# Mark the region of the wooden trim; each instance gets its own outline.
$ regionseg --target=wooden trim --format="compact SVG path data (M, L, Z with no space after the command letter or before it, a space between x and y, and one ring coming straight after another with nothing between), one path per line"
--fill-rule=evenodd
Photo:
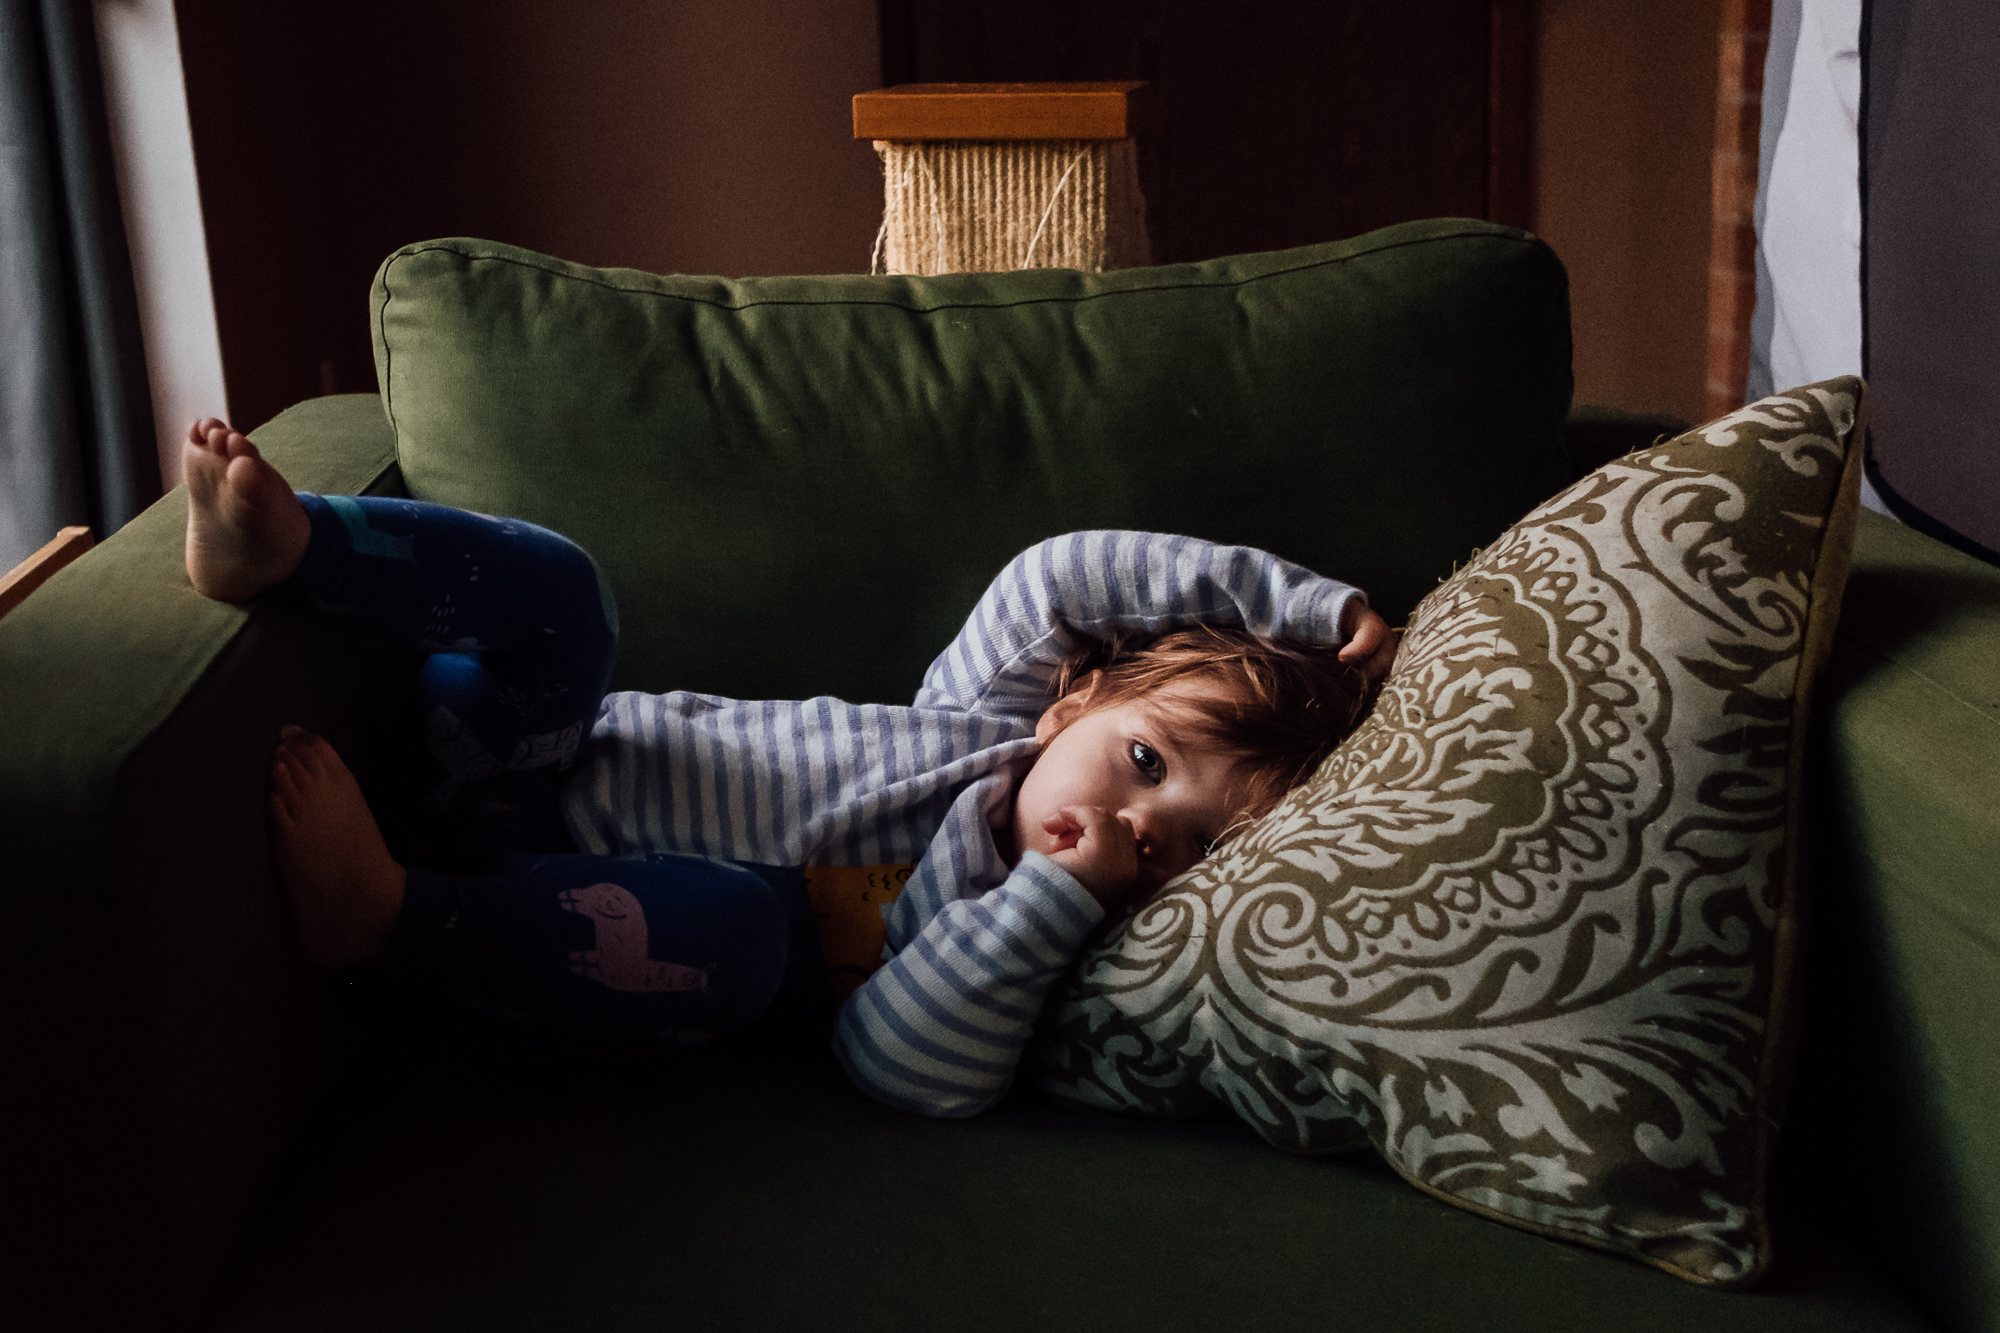
M90 549L94 544L90 529L83 526L64 527L56 537L18 565L0 581L0 615L4 615L18 605L51 577Z
M1723 0L1719 31L1717 96L1712 168L1712 228L1709 279L1706 369L1706 415L1712 419L1737 409L1745 402L1751 346L1751 322L1755 299L1755 254L1754 207L1759 165L1763 73L1770 26L1771 0Z
M1534 154L1536 11L1534 0L1489 0L1489 57L1486 219L1530 230L1534 223Z
M1129 138L1139 131L1147 84L1141 82L1070 82L1062 83L955 83L905 84L853 96L853 134L856 139L903 141L1111 140Z

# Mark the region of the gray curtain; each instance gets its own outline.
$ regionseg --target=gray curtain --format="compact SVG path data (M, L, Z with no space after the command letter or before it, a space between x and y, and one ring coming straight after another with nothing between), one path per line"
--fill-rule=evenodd
M86 523L101 539L159 497L160 479L132 273L115 179L90 0L0 0L0 322L0 574L53 537L62 526Z

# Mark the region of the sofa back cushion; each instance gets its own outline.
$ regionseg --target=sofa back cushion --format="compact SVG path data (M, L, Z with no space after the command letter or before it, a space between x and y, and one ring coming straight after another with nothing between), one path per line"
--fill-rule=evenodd
M1463 558L1568 480L1558 440L1571 389L1566 275L1545 243L1490 223L1450 220L1412 224L1313 248L1098 275L1053 270L930 278L841 276L730 280L593 269L489 242L450 239L408 246L386 259L374 285L373 322L379 377L407 486L415 497L538 521L580 541L610 576L624 621L614 688L705 690L738 696L906 700L992 576L1014 552L1047 535L1094 526L1167 530L1256 545L1367 588L1387 614L1399 616Z

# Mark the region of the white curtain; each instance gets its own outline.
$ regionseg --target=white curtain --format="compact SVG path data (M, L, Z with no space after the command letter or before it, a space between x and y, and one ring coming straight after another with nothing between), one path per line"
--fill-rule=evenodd
M1756 220L1758 298L1753 319L1749 398L1840 375L1861 374L1861 226L1858 143L1861 68L1859 46L1861 0L1774 0L1770 46L1766 61ZM1866 503L1881 512L1881 503L1864 483Z

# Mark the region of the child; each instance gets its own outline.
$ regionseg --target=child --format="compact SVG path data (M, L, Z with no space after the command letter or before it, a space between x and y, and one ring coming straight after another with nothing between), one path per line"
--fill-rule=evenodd
M1358 591L1249 549L1144 533L1077 533L1030 548L1003 570L909 708L815 700L744 702L686 693L606 696L616 617L586 554L536 526L399 500L295 495L246 438L211 418L189 432L187 570L203 595L239 602L271 590L353 616L428 653L417 682L434 772L415 817L392 811L387 839L354 779L325 740L287 726L271 761L269 808L276 860L307 956L323 967L382 965L519 1020L605 1045L702 1040L749 1022L787 982L817 967L799 866L919 862L887 919L890 959L839 1011L834 1050L855 1083L879 1101L935 1115L972 1115L1004 1095L1045 997L1107 913L1141 901L1275 803L1354 726L1368 683L1386 673L1397 642Z

